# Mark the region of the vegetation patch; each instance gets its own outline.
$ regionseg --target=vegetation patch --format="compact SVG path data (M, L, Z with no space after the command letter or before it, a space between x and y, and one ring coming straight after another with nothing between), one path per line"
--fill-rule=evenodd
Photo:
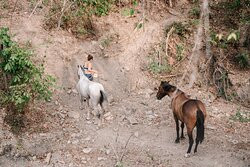
M189 16L192 18L198 19L200 16L200 10L199 6L195 6L197 7L193 7L189 12Z
M240 53L236 56L235 60L236 58L237 65L238 63L240 67L244 69L247 68L249 68L250 66L250 61L249 54L247 53Z
M26 111L29 111L29 107L33 104L35 100L50 100L52 93L51 88L54 84L55 81L53 77L45 74L42 65L35 65L32 61L32 55L33 55L31 51L20 47L16 42L12 41L9 32L8 28L0 28L0 46L1 44L0 53L0 79L1 83L3 83L0 87L1 105L5 107L7 110L6 122L13 126L19 125L23 125L20 121Z
M180 36L180 37L184 37L185 38L187 34L191 32L190 27L191 29L191 24L189 22L185 21L183 22L175 22L170 26L168 28L167 27L165 31L166 33L166 37L167 35L167 34L173 26L174 30L174 32L172 33L174 33Z
M159 73L161 73L166 72L166 73L171 71L171 66L168 64L167 63L163 64L159 64L158 62L154 61L152 61L149 65L150 71L156 74Z
M59 0L60 1L53 1L53 4L45 18L45 28L49 30L55 28L60 28L60 27L71 32L77 36L78 37L84 37L90 35L96 35L96 30L93 24L92 17L94 16L98 16L98 17L107 15L113 4L113 0L105 0L107 1L99 0L77 0L72 2L72 1L68 2Z
M250 37L249 39L250 26L249 22L250 2L247 0L232 0L228 1L224 0L221 0L216 3L212 1L210 5L211 9L210 15L211 35L211 53L213 62L210 68L212 72L211 74L213 78L216 88L217 86L218 94L225 98L226 100L243 101L237 94L234 90L235 89L228 78L228 74L234 71L238 71L236 73L243 70L249 70L249 59Z
M240 110L239 108L235 115L231 116L230 119L232 120L242 122L240 123L250 122L250 113L248 112L244 112L240 111Z

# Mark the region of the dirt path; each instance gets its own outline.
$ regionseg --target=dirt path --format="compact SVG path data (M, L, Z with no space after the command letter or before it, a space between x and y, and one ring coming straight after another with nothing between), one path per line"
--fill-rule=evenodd
M108 58L103 57L99 41L90 41L82 42L77 40L65 32L45 32L40 24L42 17L34 16L30 19L24 16L14 23L11 30L17 34L16 39L21 42L30 41L37 54L45 57L45 67L48 72L57 76L59 88L56 92L51 102L40 106L34 114L38 120L37 125L33 125L34 131L29 131L25 133L18 139L8 132L7 128L2 128L0 135L2 151L4 155L0 157L0 166L26 166L38 167L43 166L67 167L86 166L97 167L102 166L106 167L113 166L119 161L119 157L123 156L122 162L123 166L138 167L150 167L154 166L161 167L174 166L178 167L189 166L198 167L202 166L213 167L235 166L246 167L250 165L249 140L248 128L244 128L240 136L235 124L229 120L229 116L225 114L236 110L238 106L214 100L212 96L204 90L198 88L191 93L193 97L197 97L205 101L209 115L206 125L205 140L198 148L198 153L187 159L184 157L188 144L187 136L180 144L175 144L175 126L169 106L170 101L167 97L158 102L155 97L154 85L155 81L140 70L144 57L151 45L159 40L161 35L161 27L177 19L169 16L167 20L158 23L151 20L145 28L145 32L139 31L127 38L126 37L132 30L133 20L128 27L125 22L118 27L113 26L116 33L120 34L121 41L117 44L121 50L114 50L110 47ZM105 123L101 127L97 127L97 119L86 120L86 111L79 110L79 98L75 91L75 86L77 81L76 66L83 63L86 53L92 53L95 57L94 67L100 72L99 81L104 85L111 101ZM114 22L114 17L109 17L106 21ZM5 149L9 144L12 150ZM124 150L127 141L128 145ZM3 120L0 121L3 125Z

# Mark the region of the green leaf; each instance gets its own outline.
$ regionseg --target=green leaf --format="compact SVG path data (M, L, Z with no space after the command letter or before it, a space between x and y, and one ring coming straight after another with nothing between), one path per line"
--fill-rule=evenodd
M137 4L139 3L135 0L133 2L134 7L135 6L139 5Z
M235 34L234 32L232 33L228 36L227 41L231 41L229 40L234 39L236 42L237 38L236 32Z
M134 9L131 8L130 11L130 16L133 16L135 12Z
M138 27L138 29L142 28L143 27L143 23L139 23L137 27Z

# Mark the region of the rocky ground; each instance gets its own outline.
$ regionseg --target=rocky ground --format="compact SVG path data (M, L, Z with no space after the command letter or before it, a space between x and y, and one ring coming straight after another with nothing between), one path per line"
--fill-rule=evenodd
M232 166L248 167L250 163L250 146L249 123L243 123L230 119L238 111L249 113L249 109L217 98L210 92L204 88L195 87L185 90L191 97L200 99L206 104L208 115L206 122L205 140L198 148L198 153L188 158L184 157L188 144L187 137L178 144L174 143L176 134L174 121L170 107L170 99L166 97L160 101L155 99L156 91L159 81L151 77L148 72L141 70L146 61L145 56L152 45L161 38L163 26L181 18L170 14L149 20L145 27L145 31L141 30L131 33L137 18L131 18L128 22L118 14L114 14L103 19L110 26L101 39L105 39L109 34L118 34L119 38L112 42L112 47L102 48L100 40L92 40L80 41L74 38L70 33L62 31L47 32L42 27L42 14L33 15L30 19L26 13L16 15L11 23L8 18L0 20L0 25L9 25L12 33L16 34L15 39L21 43L30 42L36 53L44 60L46 71L56 76L58 86L52 99L49 103L36 104L31 112L27 114L27 128L22 135L16 136L9 132L9 128L3 121L5 111L0 112L0 166L32 167L49 166L68 167L87 166L96 167L123 166L140 167L193 166L223 167ZM94 117L90 120L86 120L86 114L88 109L80 110L79 97L75 88L77 81L76 66L83 63L86 53L92 53L95 57L94 67L100 72L99 76L96 80L104 85L109 98L109 108L105 116L105 121L101 126L97 125L98 120ZM104 24L100 20L99 25Z

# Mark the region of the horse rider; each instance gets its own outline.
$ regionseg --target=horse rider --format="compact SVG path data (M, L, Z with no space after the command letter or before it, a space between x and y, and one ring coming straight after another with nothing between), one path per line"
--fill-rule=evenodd
M93 70L92 67L93 56L89 54L87 57L87 62L85 62L84 67L84 73L87 78L91 81L93 81L93 75L98 73L96 72L98 71Z

